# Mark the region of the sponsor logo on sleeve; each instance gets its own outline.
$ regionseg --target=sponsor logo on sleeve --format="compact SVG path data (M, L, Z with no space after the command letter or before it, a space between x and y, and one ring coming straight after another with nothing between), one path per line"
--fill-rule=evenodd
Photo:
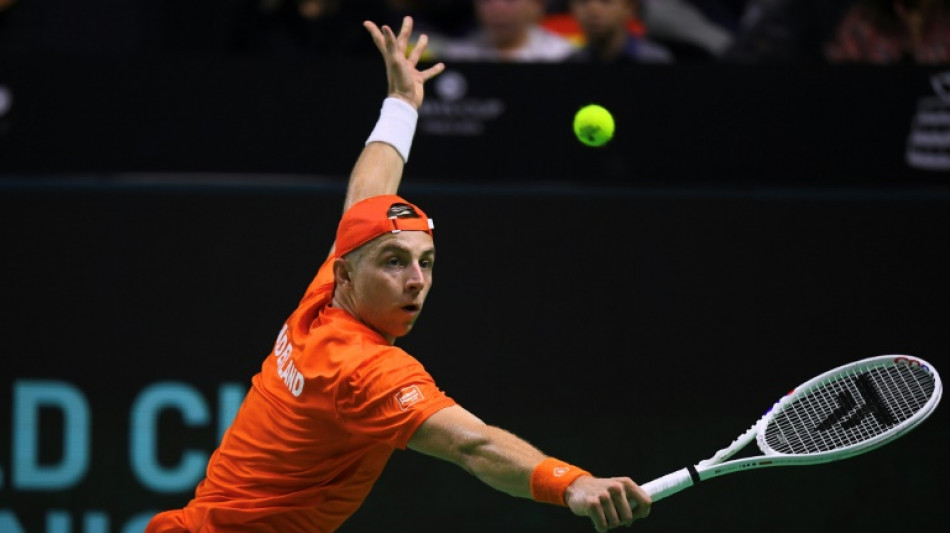
M401 389L395 394L395 398L400 408L404 411L425 398L418 386L412 385Z

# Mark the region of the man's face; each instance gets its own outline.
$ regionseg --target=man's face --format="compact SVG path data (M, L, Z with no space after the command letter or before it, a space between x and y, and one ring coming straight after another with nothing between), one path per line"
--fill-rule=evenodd
M429 234L421 231L404 231L399 233L382 236L368 244L351 275L353 301L355 317L380 333L392 342L397 338L408 334L418 317L432 283L432 272L435 256L433 240Z
M571 0L572 13L590 41L601 41L609 39L618 32L624 32L628 23L634 14L634 2L629 0Z
M476 13L479 21L496 45L503 46L520 41L526 32L537 20L541 14L541 3L537 0L475 0Z

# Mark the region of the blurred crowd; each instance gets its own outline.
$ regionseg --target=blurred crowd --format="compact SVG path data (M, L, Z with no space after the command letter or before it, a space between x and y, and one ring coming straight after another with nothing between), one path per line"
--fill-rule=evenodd
M349 57L376 53L360 22L366 19L397 26L403 14L414 16L417 30L431 36L426 60L534 62L663 63L731 62L735 63L816 62L834 64L950 64L950 0L82 0L0 0L0 54L54 54L70 56L133 56L171 54L200 54Z

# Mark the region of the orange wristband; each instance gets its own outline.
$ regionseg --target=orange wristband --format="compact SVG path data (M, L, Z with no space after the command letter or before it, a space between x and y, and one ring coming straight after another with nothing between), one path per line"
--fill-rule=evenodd
M531 476L531 491L532 497L535 501L554 504L562 506L566 506L564 495L567 488L576 478L591 474L584 470L554 458L548 457L535 467Z

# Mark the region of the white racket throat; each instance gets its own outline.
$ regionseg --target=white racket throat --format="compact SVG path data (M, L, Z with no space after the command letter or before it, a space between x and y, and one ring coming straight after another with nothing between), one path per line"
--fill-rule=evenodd
M753 426L711 457L695 465L671 473L641 485L655 502L707 479L738 471L777 466L818 464L842 459L866 452L899 438L918 425L932 413L942 396L942 382L934 367L925 361L904 355L883 355L846 364L822 374L804 383L782 398ZM752 441L756 441L763 455L732 460L727 460Z

